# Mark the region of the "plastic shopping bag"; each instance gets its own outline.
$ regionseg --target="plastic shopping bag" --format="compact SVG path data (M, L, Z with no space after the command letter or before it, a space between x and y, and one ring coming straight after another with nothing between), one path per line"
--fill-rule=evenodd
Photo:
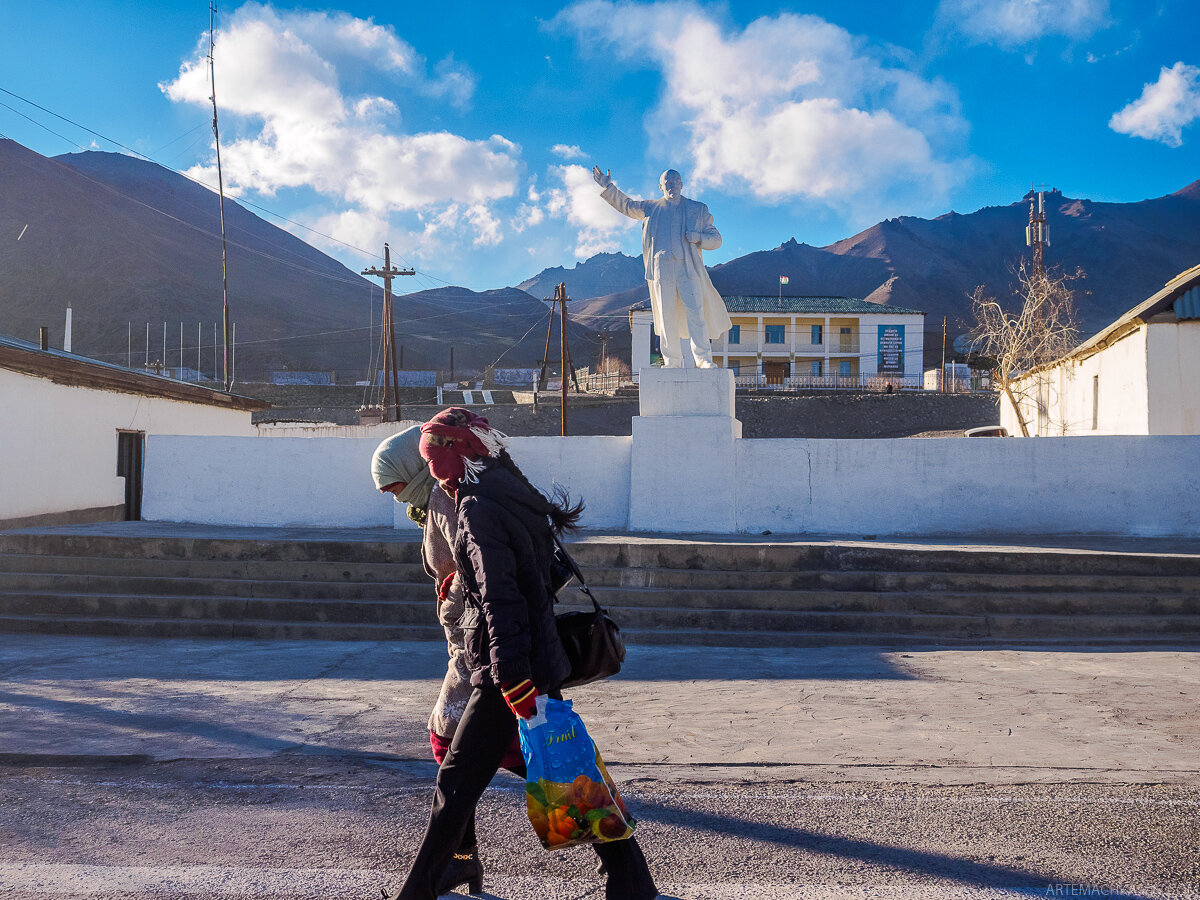
M637 824L627 809L580 717L571 709L571 702L538 696L536 716L519 722L519 741L527 768L526 795L528 817L544 847L551 850L583 843L601 843L629 838Z

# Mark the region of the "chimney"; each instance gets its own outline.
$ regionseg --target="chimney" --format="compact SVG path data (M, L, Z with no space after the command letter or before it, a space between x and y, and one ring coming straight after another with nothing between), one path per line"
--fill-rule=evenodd
M49 350L49 330L47 326L41 326L39 329L39 337L40 349L44 351Z
M65 328L63 351L70 353L72 349L72 309L69 302L66 309Z

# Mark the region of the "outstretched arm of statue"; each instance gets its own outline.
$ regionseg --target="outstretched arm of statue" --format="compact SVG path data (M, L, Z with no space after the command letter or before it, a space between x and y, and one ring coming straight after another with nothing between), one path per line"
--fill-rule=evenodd
M592 171L593 178L603 189L601 197L623 215L636 219L642 219L646 217L645 201L631 199L616 187L611 178L611 171L603 172L596 165Z

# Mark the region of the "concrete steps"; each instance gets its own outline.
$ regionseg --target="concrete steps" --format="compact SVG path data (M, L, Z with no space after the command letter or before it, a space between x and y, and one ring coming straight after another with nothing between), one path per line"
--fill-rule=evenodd
M579 539L570 546L601 603L611 610L629 642L741 646L803 646L845 643L905 644L1003 642L1189 643L1200 640L1200 555L1074 551L1043 548L974 548L822 542L693 541L610 536ZM84 528L0 533L0 632L360 640L442 640L434 615L433 588L419 561L419 547L409 534L393 540L281 534L181 534L144 525L126 535L112 525L90 533ZM568 589L563 608L577 606L583 595Z

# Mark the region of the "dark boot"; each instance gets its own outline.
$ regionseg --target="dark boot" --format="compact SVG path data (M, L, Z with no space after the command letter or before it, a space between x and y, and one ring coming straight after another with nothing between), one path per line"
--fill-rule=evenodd
M438 896L453 891L464 884L468 885L469 894L479 894L483 890L483 869L479 859L477 845L455 852L451 858L438 884Z

